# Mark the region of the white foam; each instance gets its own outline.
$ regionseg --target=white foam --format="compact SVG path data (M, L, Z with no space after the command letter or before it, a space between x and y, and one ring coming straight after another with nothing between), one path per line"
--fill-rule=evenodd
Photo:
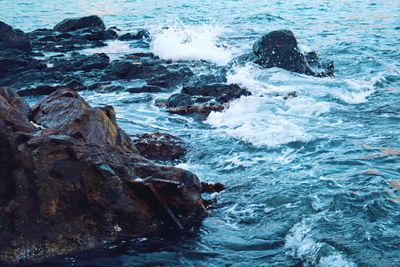
M116 40L111 41L107 42L107 46L105 46L97 48L90 48L82 50L83 53L88 54L101 53L105 53L109 56L111 61L122 57L129 53L142 52L142 50L137 48L133 48L129 46L129 43L122 41Z
M330 245L323 242L319 242L313 239L312 230L316 221L324 215L323 211L313 217L306 218L294 225L285 239L285 248L287 249L287 253L293 257L300 259L305 263L305 266L317 266L324 267L333 266L354 267L356 266L351 260L347 258L340 252Z
M180 22L176 22L167 28L152 32L153 40L151 44L151 48L153 53L163 59L172 60L205 60L213 62L219 65L225 65L232 59L232 52L224 45L218 43L218 37L223 33L224 29L220 27L209 25L184 25Z
M278 113L287 113L278 107L273 107L274 103L269 103L266 97L249 96L238 100L231 103L230 107L226 110L222 112L214 112L210 114L206 122L215 127L220 128L231 136L253 144L257 146L275 146L296 141L308 141L312 138L307 135L302 127L286 116Z

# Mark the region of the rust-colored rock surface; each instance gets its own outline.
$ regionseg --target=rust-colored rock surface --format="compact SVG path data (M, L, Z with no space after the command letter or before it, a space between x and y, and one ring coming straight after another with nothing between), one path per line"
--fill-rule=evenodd
M30 120L27 116L28 107L25 102L9 89L0 89L0 264L16 265L20 263L34 263L57 256L61 256L93 249L101 249L106 243L171 229L184 230L200 223L206 214L201 195L201 183L195 174L182 169L156 164L140 156L126 133L119 128L115 120L114 110L110 107L102 108L93 108L74 91L66 89L59 90L50 95L35 106L30 114Z
M185 147L184 143L180 138L173 136L169 134L156 132L157 133L148 133L137 136L134 140L135 146L138 150L140 154L149 159L156 160L175 160L180 158L186 154L187 150Z

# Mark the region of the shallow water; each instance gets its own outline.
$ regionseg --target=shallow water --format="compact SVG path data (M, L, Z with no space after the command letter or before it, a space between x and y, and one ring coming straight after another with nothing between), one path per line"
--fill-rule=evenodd
M213 72L213 64L201 64L201 59L219 66L225 65L235 56L250 51L255 40L263 34L276 29L290 29L295 33L303 50L316 50L325 58L335 61L336 74L334 78L314 78L277 69L266 70L251 64L232 68L227 75L228 82L237 83L251 91L254 95L235 100L225 112L211 114L205 121L166 113L153 105L154 97L165 97L170 94L148 95L144 94L83 92L83 96L94 105L111 104L115 106L120 124L129 134L157 131L167 132L183 138L191 147L184 161L177 164L196 173L202 180L225 183L228 189L217 195L218 203L196 236L165 241L145 240L134 241L145 249L139 250L134 246L123 253L86 260L66 260L66 265L127 266L145 265L190 266L240 266L252 264L256 266L400 266L400 1L303 1L234 1L173 1L85 0L44 1L2 0L1 4L0 19L26 31L53 26L63 18L93 14L101 15L108 26L117 26L125 31L147 28L154 38L150 49L162 58L183 61L197 74ZM116 58L135 49L123 42L111 42L103 51ZM290 91L297 91L299 97L284 101L281 96ZM93 54L101 49L86 51Z

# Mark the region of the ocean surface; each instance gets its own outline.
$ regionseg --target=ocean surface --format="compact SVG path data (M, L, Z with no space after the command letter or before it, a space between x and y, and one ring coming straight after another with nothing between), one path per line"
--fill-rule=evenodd
M316 78L276 69L265 69L253 64L231 68L227 75L228 82L238 84L253 92L252 96L243 97L231 103L229 108L221 112L212 113L204 120L169 114L153 105L155 99L169 96L172 92L154 95L145 94L81 92L84 98L94 105L112 104L116 109L120 126L130 134L159 131L179 136L189 145L189 153L183 160L172 164L191 170L205 181L225 183L227 190L212 196L219 200L197 233L183 237L132 240L132 245L122 250L83 259L66 259L60 265L71 266L400 266L400 1L346 0L319 1L201 0L186 1L74 0L0 0L0 20L26 31L53 26L64 18L96 14L102 17L108 27L116 26L124 31L149 30L152 36L150 50L161 58L184 62L198 75L212 73L219 66L224 66L236 56L249 52L254 42L262 35L276 29L288 29L294 32L303 51L315 50L325 59L334 60L336 69L335 78ZM86 53L105 52L115 59L126 53L141 51L125 42L112 41L107 47L85 51ZM285 101L281 96L290 91L297 91L298 97Z

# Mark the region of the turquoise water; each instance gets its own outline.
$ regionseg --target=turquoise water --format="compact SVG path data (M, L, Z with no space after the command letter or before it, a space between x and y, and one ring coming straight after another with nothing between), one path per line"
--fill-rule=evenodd
M295 33L303 51L316 50L325 58L335 61L336 74L334 78L314 78L277 69L264 69L252 64L232 68L227 75L228 82L238 83L254 94L235 101L223 113L213 113L204 121L167 113L154 106L153 99L172 94L148 95L144 94L83 92L83 96L94 105L111 104L115 106L120 124L130 134L157 131L167 132L179 136L189 144L190 150L184 161L177 164L196 173L202 180L225 183L228 189L215 196L219 201L196 236L162 240L135 240L134 245L120 253L83 260L68 260L66 264L108 266L140 266L144 265L191 266L400 266L400 5L400 1L264 1L171 1L85 0L43 1L2 0L0 19L26 31L53 26L64 18L92 14L99 14L108 26L116 26L127 32L145 28L151 32L153 39L150 50L161 57L187 64L197 75L211 73L219 66L223 66L236 56L250 51L253 42L263 34L276 29L290 29ZM116 58L122 54L138 50L123 42L111 42L103 51ZM290 91L298 91L298 97L284 102L281 96Z

